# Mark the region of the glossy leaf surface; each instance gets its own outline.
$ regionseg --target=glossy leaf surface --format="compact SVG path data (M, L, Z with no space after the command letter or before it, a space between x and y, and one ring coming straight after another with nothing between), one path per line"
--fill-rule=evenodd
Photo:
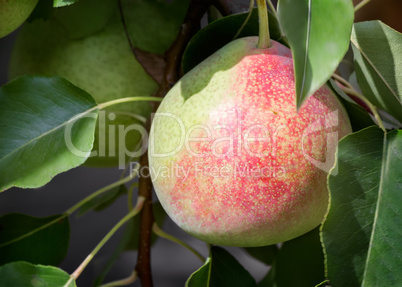
M402 279L402 273L397 271L402 265L402 240L401 224L402 212L402 131L394 130L385 135L383 131L377 127L370 127L348 136L341 140L338 147L337 164L338 174L329 176L329 185L331 197L331 203L329 213L322 229L322 238L326 253L326 270L331 286L397 286Z
M53 6L56 7L61 7L70 5L75 3L79 0L53 0Z
M0 94L0 191L15 186L25 188L36 188L42 186L51 180L55 175L81 165L88 157L93 145L95 127L97 115L97 110L85 115L83 113L96 106L95 100L88 94L61 77L31 77L23 76L1 87Z
M296 88L296 101L298 109L305 100L323 85L330 77L335 70L347 51L349 45L350 37L354 16L353 4L351 0L300 0L296 1L288 0L279 0L278 5L278 18L291 47L294 61Z
M397 119L402 123L402 34L396 31L379 21L370 21L368 22L356 23L353 28L351 40L354 56L357 79L360 87L365 97L376 106L387 112Z

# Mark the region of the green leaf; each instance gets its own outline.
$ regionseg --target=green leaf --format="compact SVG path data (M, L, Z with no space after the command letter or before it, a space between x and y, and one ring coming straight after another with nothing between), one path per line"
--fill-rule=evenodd
M211 246L210 256L202 267L193 273L188 279L185 286L188 287L220 287L245 286L249 287L256 286L255 280L243 266L228 252L223 248Z
M61 7L70 5L75 3L79 1L77 0L53 0L53 7ZM84 1L86 0L82 0Z
M299 109L305 100L323 85L329 78L335 70L347 51L348 48L354 13L353 4L351 0L300 0L296 1L288 0L279 0L278 5L278 18L288 40L293 54L296 86L296 98L297 108Z
M34 265L30 263L24 262L13 262L0 267L0 287L43 287L50 286L54 287L58 286L69 287L76 287L75 279L71 281L68 285L64 285L70 280L70 276L64 271L58 268L52 266Z
M81 216L91 210L100 211L106 208L112 204L117 199L121 196L127 193L127 189L125 185L121 185L107 191L103 193L102 193L96 197L82 205L78 211L78 216Z
M273 263L278 252L278 247L275 245L268 245L270 246L256 247L248 247L244 248L246 252L250 254L251 256L264 263L267 265L271 265Z
M186 283L185 287L204 287L211 286L213 285L209 282L211 274L211 265L212 267L211 259L209 256L203 266L201 266L198 270L191 274L191 275L186 282Z
M125 250L137 250L138 248L139 243L140 223L140 218L141 217L137 216L133 219L134 221L133 225L134 227L132 231L131 236L131 237L128 243L125 248ZM159 225L157 226L162 227L165 219L167 215L159 201L155 203L153 203L153 211L155 222ZM155 243L158 237L153 233L152 232L151 239L151 245Z
M354 56L357 79L360 87L364 95L371 103L387 112L397 119L402 123L402 34L396 31L379 21L370 21L368 22L356 23L353 28L351 40Z
M92 148L97 114L97 110L84 116L80 114L96 106L95 101L85 92L61 77L21 77L0 88L0 191L15 186L25 188L36 188L44 185L56 175L80 165L86 160Z
M58 266L66 256L69 242L70 230L68 218L58 220L61 215L56 215L42 218L34 217L22 214L7 214L0 217L0 265L14 261L27 261L36 264L54 265ZM47 224L46 228L39 229Z
M53 17L47 21L36 21L30 24L25 23L18 35L10 61L9 74L10 78L23 75L41 75L60 76L65 78L91 95L98 104L124 97L134 97L151 95L157 90L157 84L144 70L132 53L120 18L115 15L102 30L88 37L81 39L70 39L67 34L61 32L67 30ZM138 150L141 137L141 127L151 113L152 109L151 104L146 101L135 101L112 106L101 111L95 134L95 140L93 150L97 154L88 158L84 165L100 167L107 167L123 165L133 157L128 154ZM97 16L96 3L90 1L95 7L88 15L89 20ZM113 13L118 13L117 3ZM99 5L104 10L104 5ZM59 9L64 11L65 7Z
M189 2L189 0L162 1L158 0L139 0L135 1L129 0L122 0L122 5L125 19L130 36L134 46L146 51L159 54L163 54L171 45L175 39L177 34L179 31L185 16Z
M402 265L402 233L401 229L402 207L402 130L395 130L385 135L383 131L377 127L370 127L347 136L339 142L337 158L337 175L330 175L328 181L331 197L330 211L322 228L322 238L326 254L326 272L332 286L398 286L402 280L402 273L398 271Z
M325 280L324 279L324 256L320 240L319 232L319 228L317 228L299 237L289 241L284 242L268 275L262 280L266 283L271 282L266 286L285 287L291 286L306 287L313 287ZM258 286L264 286L261 282Z
M239 29L243 24L247 18L248 12L228 16L215 21L205 27L194 36L189 43L184 53L182 60L182 64L183 72L186 73L215 52L233 40ZM239 35L238 38L250 36L258 36L259 28L258 9L254 9L250 18ZM269 26L271 39L284 43L281 34L278 21L274 15L269 11Z

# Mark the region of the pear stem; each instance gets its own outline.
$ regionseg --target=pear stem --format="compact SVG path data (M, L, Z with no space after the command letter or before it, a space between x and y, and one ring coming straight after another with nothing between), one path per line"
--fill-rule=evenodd
M259 17L259 33L258 48L261 49L265 49L270 47L271 46L269 30L268 21L268 14L266 0L257 0L257 4Z
M273 13L276 18L277 18L277 13L275 8L271 0L267 0L269 8L271 9L272 15Z
M252 14L254 7L254 0L250 0L249 11L247 16L241 27L239 29L236 34L233 38L234 41L240 34L248 22Z
M359 10L364 6L370 2L370 0L363 0L354 7L354 11L355 13Z

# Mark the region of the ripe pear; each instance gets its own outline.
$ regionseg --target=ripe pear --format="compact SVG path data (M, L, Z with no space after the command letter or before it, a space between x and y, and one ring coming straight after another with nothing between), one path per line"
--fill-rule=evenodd
M39 0L0 0L0 38L1 38L9 34L18 28L29 16L35 7Z
M151 175L157 196L167 213L182 229L195 237L212 244L235 246L262 246L290 240L311 230L320 224L327 210L328 202L327 175L334 162L334 155L338 140L352 131L348 116L341 104L328 87L323 86L303 104L298 113L296 108L293 63L290 49L274 41L269 49L257 49L258 37L248 37L236 40L223 47L186 74L169 92L158 109L151 128L148 151Z
M10 79L23 75L35 75L62 76L90 94L99 103L125 97L150 96L157 90L157 84L145 71L135 58L128 43L118 10L117 1L113 0L106 0L101 3L96 0L82 0L68 7L58 8L49 20L40 20L24 24L17 38L10 61L9 74ZM126 151L137 151L141 135L137 128L133 124L142 125L151 112L151 105L147 102L131 102L108 107L104 115L99 115L98 125L96 129L94 146L93 150L98 152L98 156L90 157L85 164L92 166L113 166L125 164L130 157ZM91 25L86 25L88 19L96 19ZM119 131L119 124L125 130ZM107 12L113 7L112 13Z

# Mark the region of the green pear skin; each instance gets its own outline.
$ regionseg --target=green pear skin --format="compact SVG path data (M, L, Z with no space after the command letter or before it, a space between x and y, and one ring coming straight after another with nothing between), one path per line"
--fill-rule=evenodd
M23 75L33 75L62 76L89 93L99 103L125 97L150 96L157 90L157 84L144 70L135 58L130 48L117 8L117 2L113 0L114 13L109 14L95 9L88 9L89 5L102 6L103 10L110 9L110 5L105 2L103 6L92 0L82 0L76 4L63 8L58 8L54 16L45 21L39 20L24 24L17 38L10 61L9 74L10 79ZM137 151L141 136L136 128L129 129L134 124L142 125L151 112L151 105L147 102L130 102L113 106L107 109L103 118L105 124L99 124L95 134L94 151L102 154L88 159L85 164L91 166L113 166L126 164L131 155L126 151ZM93 27L94 33L85 37L79 37L79 30L72 29L80 26L77 19L72 20L70 29L67 15L74 15L74 9L85 9L92 13L100 13L96 15L87 14L87 18L96 18L98 24ZM90 32L88 29L82 32L86 35ZM119 132L119 124L123 128Z
M338 140L352 131L348 116L341 104L327 87L323 86L296 111L294 73L291 52L288 48L274 41L269 49L257 49L258 37L248 37L233 41L212 55L184 76L169 92L162 102L154 118L150 135L148 152L151 176L157 196L167 213L179 227L195 237L212 244L232 246L262 246L287 241L310 231L321 223L326 213L328 205L327 175L333 164Z
M39 0L0 0L0 38L7 36L9 34L18 28L29 16L35 7Z

